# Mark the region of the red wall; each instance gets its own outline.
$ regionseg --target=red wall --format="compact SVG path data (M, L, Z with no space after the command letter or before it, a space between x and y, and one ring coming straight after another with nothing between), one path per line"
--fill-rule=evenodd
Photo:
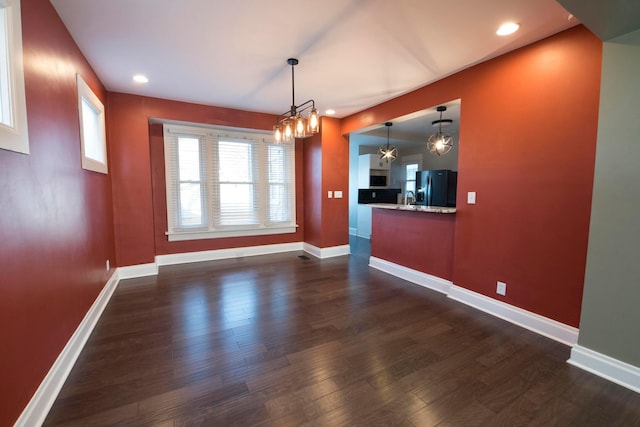
M321 120L321 132L308 139L304 140L303 148L304 204L304 221L305 225L303 241L317 247L322 247L322 213L323 187L322 162L323 158L322 147L322 138L323 128L325 121L324 116Z
M80 74L102 101L106 101L105 90L65 28L48 0L21 0L26 93L30 155L0 150L0 311L0 397L0 425L12 425L25 407L64 346L109 278L105 265L106 260L115 261L110 176L81 169L79 130L76 87L76 73Z
M321 132L304 141L304 163L305 237L304 241L319 248L324 248L349 244L348 229L348 192L349 170L349 147L348 140L340 134L340 120L329 117L321 117ZM343 191L343 199L328 198L328 191Z
M372 208L372 219L371 255L376 257L448 280L452 280L453 264L455 215L391 210Z
M323 199L321 220L322 226L322 239L319 247L331 247L349 244L348 218L349 172L349 140L341 135L340 120L328 117L324 117L322 122L323 126L322 131L322 201ZM327 197L329 191L342 191L343 197L339 199Z
M458 192L452 279L455 284L573 326L578 327L585 268L597 130L602 42L583 27L578 26L529 46L473 67L408 94L344 119L341 132L346 133L454 99L461 98ZM507 282L507 297L496 296L496 280ZM477 191L477 205L466 205L466 193Z
M301 141L296 144L296 189L298 229L296 233L275 235L168 242L166 235L167 227L163 140L161 124L150 124L149 119L159 119L256 129L271 129L277 117L273 115L116 93L109 93L109 126L112 154L114 209L118 266L152 263L156 255L249 246L303 241L304 226L301 222L303 214L302 156Z

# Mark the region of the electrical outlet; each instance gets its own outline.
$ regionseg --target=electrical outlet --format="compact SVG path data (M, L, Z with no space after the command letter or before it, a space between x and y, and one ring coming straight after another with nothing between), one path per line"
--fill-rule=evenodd
M343 196L343 195L342 191L334 191L334 194L335 198L342 198Z
M333 198L333 193L332 191L328 191L328 196L326 197L330 198Z
M108 260L106 260L106 270L109 271L110 269L110 261Z
M497 294L505 296L506 294L506 283L498 281L497 284L496 292Z

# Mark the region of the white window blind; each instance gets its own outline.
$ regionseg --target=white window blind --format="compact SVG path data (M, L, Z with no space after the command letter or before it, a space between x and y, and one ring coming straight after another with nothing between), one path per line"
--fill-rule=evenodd
M178 170L176 174L178 194L177 224L180 228L201 227L206 227L206 212L203 208L203 198L204 184L201 179L201 143L200 138L188 137L179 137L177 150Z
M252 226L260 224L259 185L258 179L259 147L257 142L251 141L233 140L229 138L217 140L217 156L214 156L214 170L219 171L216 175L217 182L214 181L213 196L218 202L218 209L214 209L214 226L248 225Z
M292 144L274 144L270 134L258 132L243 132L200 127L164 124L164 133L168 231L169 241L295 232L295 184L294 148Z

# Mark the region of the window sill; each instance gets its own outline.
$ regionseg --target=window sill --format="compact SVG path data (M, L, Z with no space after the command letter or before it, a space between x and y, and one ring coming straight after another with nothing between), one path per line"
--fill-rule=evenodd
M182 241L220 238L235 237L258 236L280 234L295 233L297 229L298 225L288 225L281 227L259 228L227 230L205 231L191 231L169 232L165 233L168 237L168 241Z

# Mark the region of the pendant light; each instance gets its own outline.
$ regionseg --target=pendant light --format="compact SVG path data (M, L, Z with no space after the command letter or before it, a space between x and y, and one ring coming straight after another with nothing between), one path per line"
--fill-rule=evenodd
M452 135L442 132L442 125L447 126L454 122L450 119L442 119L442 113L447 110L446 106L439 106L435 109L440 113L440 119L432 122L432 126L438 126L438 132L428 137L427 144L427 150L432 154L440 156L447 154L453 148L453 140Z
M315 107L315 103L313 99L307 101L299 105L295 105L294 67L300 62L295 58L290 58L286 61L291 67L292 101L290 109L279 116L276 123L273 128L274 132L274 139L276 143L289 142L294 138L307 138L318 132L319 128L319 117L318 112ZM303 112L309 110L308 116L303 116Z
M386 122L385 125L387 128L387 142L386 147L380 147L379 152L380 156L380 160L384 160L388 163L396 159L398 154L397 147L390 147L390 142L389 138L390 128L392 126L392 122Z

